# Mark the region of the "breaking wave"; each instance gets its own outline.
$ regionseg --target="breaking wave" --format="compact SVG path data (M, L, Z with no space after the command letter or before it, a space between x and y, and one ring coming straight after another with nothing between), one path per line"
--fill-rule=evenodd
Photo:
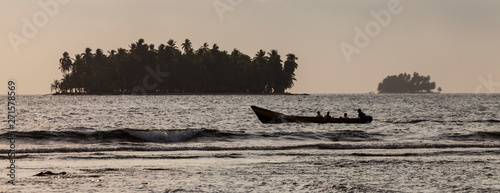
M480 132L475 132L468 134L462 134L458 133L446 134L441 135L442 138L458 141L482 141L489 140L496 141L500 141L500 132L492 132L478 131Z
M61 141L83 143L108 142L160 142L164 143L173 142L179 142L188 141L200 137L211 138L224 137L232 134L210 129L190 129L168 130L148 130L126 129L115 129L117 130L103 131L95 131L91 132L81 131L39 131L15 132L16 138L21 139L32 140L55 141ZM12 132L8 132L0 135L0 137L5 138L11 135Z

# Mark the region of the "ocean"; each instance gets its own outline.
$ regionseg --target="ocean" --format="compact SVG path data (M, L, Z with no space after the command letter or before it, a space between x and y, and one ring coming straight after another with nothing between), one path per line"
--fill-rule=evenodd
M2 173L0 192L500 192L500 94L316 94L311 95L222 95L86 96L21 95L16 97L16 119L14 131L7 129L7 96L2 96L0 102L6 106L0 112L2 123L0 152ZM252 105L291 115L315 116L316 111L330 111L336 118L346 112L351 117L356 117L358 107L375 119L370 124L327 124L303 123L261 124L251 109ZM10 164L8 154L10 150L8 137L15 133L15 185L8 184Z

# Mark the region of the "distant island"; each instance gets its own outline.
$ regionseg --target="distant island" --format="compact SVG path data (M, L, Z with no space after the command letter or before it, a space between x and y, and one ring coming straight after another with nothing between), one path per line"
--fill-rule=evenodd
M387 76L383 81L378 84L378 92L381 93L434 93L433 91L436 87L436 82L430 82L430 76L421 76L418 72L414 72L413 76L406 73L402 73L398 75ZM443 90L439 87L436 91L440 92Z
M210 47L208 43L204 43L199 49L193 49L191 41L187 38L181 45L182 51L177 48L176 41L169 39L166 45L162 44L156 48L154 44L146 44L143 39L139 39L136 43L132 43L129 49L120 48L109 51L105 54L103 50L98 49L92 54L92 49L86 48L84 53L76 54L73 59L68 52L64 52L62 57L59 61L59 67L64 77L60 80L55 80L51 85L51 90L58 94L152 94L213 93L284 94L286 89L292 88L296 79L294 72L299 65L295 61L299 59L293 54L286 54L286 61L283 62L277 50L265 51L259 50L253 58L235 49L229 53L219 49L218 45L214 44Z

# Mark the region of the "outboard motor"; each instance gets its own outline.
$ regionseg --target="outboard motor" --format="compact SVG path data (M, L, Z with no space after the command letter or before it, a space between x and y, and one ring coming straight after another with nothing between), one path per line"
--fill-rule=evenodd
M373 120L372 116L363 116L365 117L361 118L367 122L372 122L372 118Z

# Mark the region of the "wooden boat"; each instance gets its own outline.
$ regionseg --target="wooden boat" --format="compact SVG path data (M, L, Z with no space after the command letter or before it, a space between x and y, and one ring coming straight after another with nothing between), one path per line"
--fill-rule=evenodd
M285 123L289 122L304 123L369 123L373 120L371 116L366 116L363 118L332 118L312 117L300 116L286 115L276 112L265 109L255 106L250 106L262 123Z

